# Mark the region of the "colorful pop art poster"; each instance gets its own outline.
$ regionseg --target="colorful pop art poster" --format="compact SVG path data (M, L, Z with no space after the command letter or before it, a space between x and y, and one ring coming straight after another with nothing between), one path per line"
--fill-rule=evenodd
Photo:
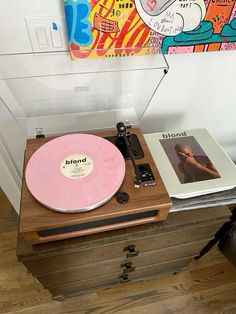
M152 54L160 53L169 54L192 52L218 51L236 49L236 4L235 0L126 0L64 0L67 29L70 51L72 59L76 59L92 57L117 57Z

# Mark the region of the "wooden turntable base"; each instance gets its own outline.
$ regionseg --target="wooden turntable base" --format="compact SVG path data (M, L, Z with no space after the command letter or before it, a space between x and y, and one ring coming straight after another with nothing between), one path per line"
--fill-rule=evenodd
M144 157L136 160L137 165L149 163L157 183L155 186L135 188L133 183L134 179L134 170L131 160L126 161L126 174L120 190L129 194L129 202L125 204L118 203L115 197L100 207L87 212L68 214L56 212L45 207L35 200L29 191L26 185L25 178L23 178L19 231L30 245L54 241L117 229L163 220L167 218L169 209L171 205L171 201L158 171L153 160L141 131L139 128L132 128L131 133L137 135L144 153ZM24 169L33 153L42 145L56 137L46 137L27 140L25 155ZM93 134L103 137L116 136L116 130L102 132L93 132ZM50 172L47 179L50 180Z

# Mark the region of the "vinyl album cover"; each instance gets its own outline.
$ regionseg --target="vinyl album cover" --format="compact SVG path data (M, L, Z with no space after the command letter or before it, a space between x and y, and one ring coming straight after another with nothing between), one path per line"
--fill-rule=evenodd
M236 166L214 138L210 135L206 129L193 129L179 132L169 132L146 134L145 137L147 143L165 184L170 196L178 198L186 198L211 193L217 192L230 189L236 187Z
M236 7L235 0L64 0L69 47L72 59L76 59L92 57L118 57L161 53L170 54L188 52L197 52L230 50L236 48Z

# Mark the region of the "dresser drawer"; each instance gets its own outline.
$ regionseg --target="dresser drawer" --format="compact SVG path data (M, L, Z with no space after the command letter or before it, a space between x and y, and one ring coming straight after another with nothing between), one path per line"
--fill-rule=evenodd
M60 285L49 288L48 289L52 294L54 297L56 296L72 294L79 293L85 293L90 290L95 290L99 288L103 288L108 287L119 284L121 280L119 277L119 273L115 274L112 274L104 276L94 279L95 278L90 279L75 281L74 281L70 283Z
M130 246L135 245L135 249L142 253L172 246L179 245L182 243L192 242L213 237L214 233L219 229L222 224L222 222L214 224L206 224L208 225L192 228L187 228L180 230L147 236L145 237L132 239L124 241L118 241L111 244L96 246L90 248L77 251L74 251L50 255L43 255L39 257L30 259L24 259L22 260L26 267L35 275L37 275L76 267L89 264L97 263L115 258L120 258L124 259L127 258L127 247Z
M122 258L118 258L105 261L99 263L95 263L57 271L39 275L37 275L37 279L42 283L44 287L49 287L68 283L79 280L84 280L92 278L96 279L96 278L107 275L119 273L118 274L122 275L122 273L129 274L136 274L137 269L145 267L149 265L162 263L170 261L187 257L193 257L196 253L200 251L202 247L206 244L207 240L204 239L200 241L188 243L158 250L155 250L138 254L137 256L128 259Z
M147 277L160 275L166 273L175 272L186 269L193 258L192 256L188 256L183 258L161 263L156 264L146 265L145 267L141 267L137 268L135 272L133 273L128 274L127 279L132 281L133 280L141 279Z
M18 260L24 263L28 270L32 272L44 286L48 288L55 297L66 296L123 283L160 275L167 272L174 272L186 268L192 259L208 242L230 216L230 212L226 206L213 208L199 209L170 213L166 221L148 224L81 237L30 247L19 234L18 238L17 253Z
M180 259L155 265L150 265L146 267L142 267L138 268L135 272L126 276L127 279L118 273L108 275L99 277L95 279L91 279L84 280L74 281L70 283L60 285L48 288L54 297L55 296L66 295L78 293L85 293L90 290L94 290L100 288L109 287L113 285L121 283L123 284L132 281L141 280L141 279L160 275L166 273L174 272L185 269L188 265L192 259L192 257L187 257Z

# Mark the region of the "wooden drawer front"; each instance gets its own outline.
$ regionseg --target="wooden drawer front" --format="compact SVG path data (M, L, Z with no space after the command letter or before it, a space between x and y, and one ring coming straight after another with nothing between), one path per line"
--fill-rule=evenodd
M149 266L137 268L136 272L128 274L127 279L130 280L140 279L142 278L159 275L165 273L172 272L176 272L187 268L192 259L192 256L183 258L182 259L178 259L163 263L150 265Z
M113 274L100 277L95 279L91 279L76 281L66 284L55 286L48 289L54 296L62 295L71 294L78 292L79 293L85 292L89 290L93 290L98 288L107 287L115 284L138 280L158 275L165 273L178 271L187 267L192 259L192 257L185 257L185 258L169 262L156 265L151 265L147 267L138 268L137 271L131 274L129 274L127 279L118 273Z
M45 274L36 276L37 278L42 284L46 288L65 284L77 281L89 280L90 279L95 283L101 277L112 274L114 278L118 278L118 275L122 275L122 271L121 264L125 261L121 258L111 260L104 262L85 265L60 271L52 272ZM117 277L113 275L117 273Z
M206 244L206 240L202 240L196 242L180 245L158 250L147 252L142 253L136 256L127 260L122 258L114 259L103 262L90 264L64 270L60 271L52 272L46 274L38 275L37 277L44 287L49 287L68 283L79 280L85 280L91 278L96 278L104 275L119 273L121 276L123 272L128 274L135 273L138 268L149 266L147 265L157 264L196 255L202 248Z
M49 290L52 294L54 296L64 295L68 294L72 294L76 292L85 292L89 290L94 290L98 288L111 286L117 284L119 284L121 280L118 275L119 274L113 274L105 276L94 279L89 279L78 281L74 281L70 283L53 287L49 288Z
M132 259L133 263L132 262L133 266L137 268L142 267L153 264L157 264L183 258L190 256L194 256L198 254L201 249L207 244L208 240L204 239L204 240L188 243L158 250L147 252L141 254L135 258Z
M34 275L66 269L70 268L94 263L94 261L99 262L119 257L126 258L127 252L123 250L130 245L134 245L139 252L145 252L162 248L173 246L184 243L205 239L212 237L222 224L222 223L215 224L181 230L157 234L143 238L130 239L130 240L115 242L111 244L94 247L80 251L68 252L47 256L41 256L40 258L34 259L23 260L25 265Z

